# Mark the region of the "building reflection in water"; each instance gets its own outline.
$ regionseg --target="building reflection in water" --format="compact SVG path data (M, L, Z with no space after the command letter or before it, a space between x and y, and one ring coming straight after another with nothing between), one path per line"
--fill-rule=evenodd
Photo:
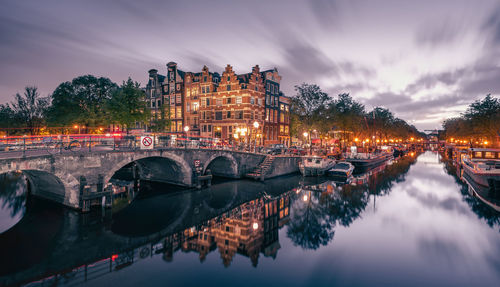
M189 228L169 236L155 246L161 250L164 260L169 262L173 260L174 253L178 250L185 252L199 252L199 258L202 263L210 252L217 250L220 254L224 266L228 267L237 253L249 258L253 266L257 266L260 253L267 257L275 258L279 248L278 230L288 221L289 213L290 197L288 192L271 199L264 197L259 198L243 204L201 225Z

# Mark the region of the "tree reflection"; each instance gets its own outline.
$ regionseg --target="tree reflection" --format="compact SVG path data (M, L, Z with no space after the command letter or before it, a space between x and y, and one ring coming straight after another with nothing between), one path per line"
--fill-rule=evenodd
M315 192L305 191L305 190L298 193L301 198L296 198L293 202L292 208L293 212L288 225L287 235L295 245L300 246L305 249L309 249L314 250L323 245L327 245L332 240L334 236L335 221L330 220L324 206L319 199L319 194Z
M10 216L14 217L22 213L24 213L25 209L26 197L26 187L23 174L11 173L8 173L0 175L0 201L3 209L10 209Z
M288 226L287 235L295 245L314 250L323 245L327 245L334 237L334 229L337 224L348 227L360 216L367 206L370 194L377 195L384 195L389 194L395 182L403 181L412 164L416 163L416 157L409 156L400 159L391 165L381 166L355 177L349 182L341 183L333 181L329 181L313 185L302 185L297 191L292 206L292 211Z

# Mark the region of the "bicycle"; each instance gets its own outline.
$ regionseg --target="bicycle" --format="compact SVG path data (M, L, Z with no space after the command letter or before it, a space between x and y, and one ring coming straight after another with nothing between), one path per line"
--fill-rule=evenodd
M61 141L57 142L49 141L45 144L47 151L50 154L56 154L63 151L64 150L68 150L72 152L76 152L80 150L82 148L82 144L77 140L75 139L66 144L65 143Z

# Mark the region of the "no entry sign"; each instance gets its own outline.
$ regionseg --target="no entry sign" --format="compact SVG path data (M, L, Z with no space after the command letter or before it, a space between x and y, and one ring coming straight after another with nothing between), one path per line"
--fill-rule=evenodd
M141 149L153 149L153 138L149 136L142 136L140 145Z

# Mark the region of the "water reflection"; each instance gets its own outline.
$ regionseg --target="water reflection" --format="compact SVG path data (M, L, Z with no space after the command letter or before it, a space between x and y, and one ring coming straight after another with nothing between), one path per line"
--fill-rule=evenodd
M33 208L29 205L23 218L17 225L0 235L0 260L0 285L77 285L85 282L96 285L135 285L146 280L152 285L164 284L183 285L228 285L255 286L260 285L329 286L336 282L341 285L364 286L410 285L465 286L480 282L491 285L499 279L500 261L496 258L500 249L498 216L468 194L464 186L451 177L455 171L443 164L438 154L426 153L417 157L405 157L354 177L346 182L324 178L283 177L261 183L253 181L234 181L222 182L201 191L173 190L171 186L153 183L119 183L116 196L122 207L113 211L98 211L84 215L38 202Z
M17 173L0 174L0 234L13 226L19 221L20 221L24 214L26 209L26 191L25 193L26 186L24 176Z

